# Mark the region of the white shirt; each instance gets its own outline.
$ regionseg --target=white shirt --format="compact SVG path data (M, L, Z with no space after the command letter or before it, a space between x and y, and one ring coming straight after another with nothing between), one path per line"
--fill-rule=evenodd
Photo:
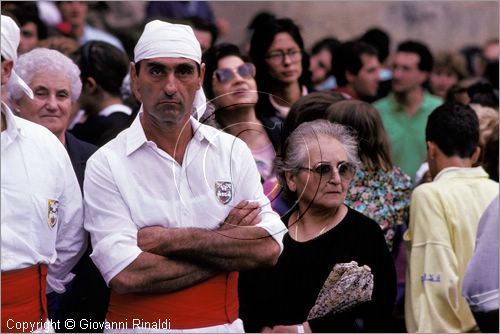
M87 162L84 186L85 216L85 227L91 234L93 249L91 256L107 283L137 258L142 251L137 245L137 231L144 226L160 225L166 227L195 227L209 229L215 229L223 222L231 209L242 200L258 200L262 207L261 216L263 221L257 225L267 230L283 249L282 239L286 229L280 218L271 208L269 201L263 192L257 167L250 151L243 141L214 128L202 124L191 118L194 135L187 148L181 165L154 143L147 140L140 121L141 111L130 127L122 132L114 139L99 149ZM222 186L217 187L215 182L227 182L232 188L230 201L223 205L216 195L216 188L223 194Z
M64 287L74 276L70 271L82 255L86 245L86 234L83 228L83 212L81 192L67 152L61 142L46 128L13 115L10 109L2 102L2 112L5 116L7 128L1 132L1 222L2 226L1 241L1 272L25 268L38 264L48 264L48 291L54 290L60 293L65 291Z
M113 104L103 109L98 113L100 116L104 116L106 117L114 113L119 112L125 113L126 115L131 116L132 114L132 109L129 107L123 104Z

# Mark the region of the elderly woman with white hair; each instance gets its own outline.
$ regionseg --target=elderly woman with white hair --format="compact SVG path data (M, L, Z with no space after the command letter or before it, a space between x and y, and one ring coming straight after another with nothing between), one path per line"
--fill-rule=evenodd
M86 161L95 151L97 147L78 139L66 131L68 127L73 104L79 99L82 88L78 66L69 58L58 51L44 48L37 48L19 57L14 70L28 85L34 93L34 98L30 99L16 86L9 87L14 107L19 116L48 128L65 146L70 157L81 188L82 188Z
M323 120L302 123L291 134L285 143L282 156L276 159L275 164L280 181L286 192L296 203L288 222L288 232L283 239L284 249L275 267L241 274L240 283L240 315L244 322L246 332L322 332L383 331L390 330L390 321L396 293L396 279L394 266L381 229L375 221L348 207L344 203L349 186L359 163L356 140L344 126Z
M9 87L14 107L19 116L45 127L51 131L66 148L82 191L85 170L87 159L98 149L94 145L81 141L66 131L69 124L70 115L73 105L79 98L82 88L79 68L72 60L58 51L44 48L37 48L19 57L15 67L16 73L26 82L33 92L34 98L30 99L17 87ZM67 292L63 296L48 294L49 317L55 321L60 320L63 324L65 319L70 318L77 320L81 317L103 321L107 306L108 290L98 270L89 258L90 250L90 245L87 252L75 266L72 271L76 276L72 282L72 287L67 287ZM61 328L62 331L73 329Z

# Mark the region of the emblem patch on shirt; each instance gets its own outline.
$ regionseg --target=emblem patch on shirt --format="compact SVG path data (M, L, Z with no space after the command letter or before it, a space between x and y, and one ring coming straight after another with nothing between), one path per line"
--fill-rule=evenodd
M50 199L48 201L48 224L50 228L52 228L57 224L58 220L59 205L59 201Z
M232 197L232 184L231 182L223 181L216 181L215 184L215 194L220 203L225 204L229 203L231 201Z

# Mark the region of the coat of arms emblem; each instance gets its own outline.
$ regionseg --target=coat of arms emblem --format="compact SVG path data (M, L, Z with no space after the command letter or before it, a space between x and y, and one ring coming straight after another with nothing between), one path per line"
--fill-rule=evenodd
M58 221L59 201L50 199L48 201L48 224L50 228L52 228L56 225Z
M223 181L216 181L215 184L215 194L219 202L223 204L226 204L230 202L232 198L232 184L231 182Z

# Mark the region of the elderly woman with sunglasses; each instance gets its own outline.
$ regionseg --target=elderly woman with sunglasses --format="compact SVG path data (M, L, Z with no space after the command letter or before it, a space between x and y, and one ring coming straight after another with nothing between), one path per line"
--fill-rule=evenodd
M244 322L246 331L273 332L332 332L385 331L390 330L390 320L396 293L395 269L381 230L376 222L348 207L344 203L349 185L359 163L356 140L344 126L323 120L301 123L291 134L286 142L282 157L275 159L278 175L288 194L294 198L296 205L288 223L288 232L283 239L284 249L276 266L272 268L244 273L240 283L240 315ZM308 320L308 315L334 266L355 261L359 266L368 266L373 276L373 290L370 300L339 312L332 310L322 316ZM342 289L334 300L353 294L358 298L352 289Z
M255 110L255 106L258 100L257 87L254 79L255 73L255 66L246 59L240 52L237 46L230 44L224 43L215 46L206 51L202 58L206 66L204 82L204 90L210 102L212 112L206 112L204 121L240 138L248 145L256 162L263 181L273 178L272 166L280 136L279 129L257 116Z

